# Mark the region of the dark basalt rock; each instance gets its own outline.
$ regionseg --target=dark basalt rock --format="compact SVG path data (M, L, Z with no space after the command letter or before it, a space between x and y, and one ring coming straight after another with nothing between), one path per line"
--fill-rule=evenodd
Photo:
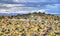
M21 36L26 36L25 33L22 33Z
M47 31L45 34L42 35L45 36L47 35Z
M60 24L58 24L58 27L60 27Z
M49 25L48 30L53 30L52 27L51 28Z
M4 28L2 28L2 32L5 32L6 29Z
M36 34L32 35L35 36L39 36Z
M16 27L15 30L18 30L18 27Z
M56 34L60 34L59 32L53 32Z

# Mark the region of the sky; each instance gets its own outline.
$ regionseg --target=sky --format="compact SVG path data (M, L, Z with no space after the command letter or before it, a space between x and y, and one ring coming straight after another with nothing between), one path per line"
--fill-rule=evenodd
M0 0L0 13L28 13L39 12L39 10L42 14L44 12L48 14L60 14L60 0Z

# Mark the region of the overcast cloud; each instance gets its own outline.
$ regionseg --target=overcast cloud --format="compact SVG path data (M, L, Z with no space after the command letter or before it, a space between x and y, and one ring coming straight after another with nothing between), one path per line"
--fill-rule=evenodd
M0 0L0 13L8 12L12 13L12 12L16 13L15 12L19 13L17 12L23 13L27 13L31 12L31 13L35 11L39 11L52 14L60 14L60 0Z

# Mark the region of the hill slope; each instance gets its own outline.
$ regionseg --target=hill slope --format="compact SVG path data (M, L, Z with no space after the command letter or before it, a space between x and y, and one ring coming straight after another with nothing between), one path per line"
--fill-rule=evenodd
M60 16L56 16L48 14L43 13L39 13L33 12L35 13L24 14L20 15L22 14L19 14L15 16L0 16L0 36L9 36L7 35L14 36L60 36Z

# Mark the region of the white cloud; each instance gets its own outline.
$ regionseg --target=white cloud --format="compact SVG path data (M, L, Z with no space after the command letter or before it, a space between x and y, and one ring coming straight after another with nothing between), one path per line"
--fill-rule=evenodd
M19 6L24 6L26 5L18 4L5 4L1 5L0 3L1 6L0 7L2 6L8 8L6 9L4 8L0 9L0 12L19 12L24 11L22 12L27 11L29 12L33 10L37 10L37 8L33 7L21 7Z
M0 14L2 12L19 12L23 11L23 12L25 11L28 12L26 11L30 12L34 10L38 10L40 8L34 7L25 7L23 6L27 6L29 5L21 4L4 4L0 3L0 8L1 6L0 10Z
M0 8L2 6L8 7L12 7L17 6L15 7L22 6L26 6L22 4L0 4Z
M40 11L42 14L44 12L48 14L48 13L53 13L53 14L58 13L60 10L59 10L60 8L59 8L60 4L53 4L53 5L50 5L49 4L44 6L44 8L41 9L41 8L38 7L38 8L37 7L20 7L20 6L27 6L27 5L22 5L22 4L0 4L1 6L4 6L8 8L6 9L3 8L3 9L0 9L0 14L1 12L9 12L10 13L10 12L13 13L13 12L17 12L18 14L19 12L31 12L31 13L37 11L38 12ZM54 13L54 12L56 12ZM45 9L44 9L45 8Z
M8 2L5 2L5 4L2 3L0 3L0 12L33 12L36 11L38 12L41 11L41 12L46 12L46 13L48 12L48 13L54 13L56 11L56 12L59 12L60 11L60 8L59 7L60 7L60 4L53 4L53 5L52 4L48 4L50 2L50 3L53 3L53 2L58 2L58 0L3 0L3 1L10 1L10 2L12 1L16 3L18 2L18 3L21 3L21 2L23 3L26 2L27 4L6 4L6 3L8 3ZM41 4L41 6L40 5L41 2L45 3L44 2L49 2L46 5L43 5ZM36 5L35 4L33 5L33 4L28 4L29 2L31 3L31 2L34 3L35 2L36 3L37 1L38 5ZM33 7L28 7L28 6L33 6ZM43 7L41 10L41 6ZM26 7L23 7L23 6L26 6ZM37 7L34 7L34 6L37 6ZM39 2L40 2L40 3ZM44 7L43 6L44 6Z
M0 9L0 12L5 12L7 10L3 9Z
M53 2L51 3L55 2L59 2L59 0L0 0L0 2L7 3L5 2L9 3L10 2L17 3L24 2L22 3L27 2L36 2L34 3L39 2Z

